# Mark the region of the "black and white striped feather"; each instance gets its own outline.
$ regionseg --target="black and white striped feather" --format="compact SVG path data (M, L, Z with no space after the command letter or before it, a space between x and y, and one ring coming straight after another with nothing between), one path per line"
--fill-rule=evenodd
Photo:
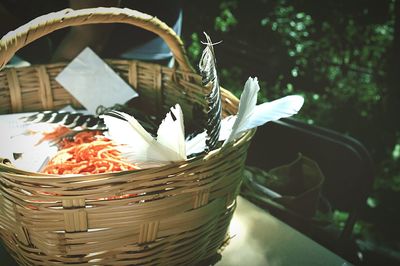
M38 112L27 117L20 118L25 122L30 123L46 123L57 124L62 125L71 129L74 129L79 127L87 129L100 130L105 130L106 126L104 123L103 119L93 115L84 114L76 112L54 111L46 111L42 112Z
M72 130L107 130L107 126L104 122L104 119L96 115L84 114L77 112L55 111L46 111L42 112L39 112L26 117L21 118L24 122L29 123L48 123L61 125L69 128ZM154 135L158 127L157 126L155 118L145 115L135 110L131 109L129 113L134 114L137 119L148 132Z
M212 84L212 89L209 95L205 96L208 103L207 121L206 130L208 136L206 140L206 145L208 150L212 150L218 147L218 143L221 125L221 96L219 83L216 66L216 60L212 42L209 36L205 33L204 33L207 41L205 49L203 51L199 64L200 73L202 77L202 81L203 85Z

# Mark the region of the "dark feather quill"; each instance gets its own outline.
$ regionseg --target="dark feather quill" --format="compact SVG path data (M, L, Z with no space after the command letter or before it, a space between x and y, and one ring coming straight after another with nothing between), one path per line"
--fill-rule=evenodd
M217 148L221 125L221 96L219 82L217 74L215 52L214 54L213 44L209 36L204 32L207 41L205 49L203 51L199 64L200 73L202 77L202 81L203 85L212 84L212 89L209 95L205 96L208 103L207 122L206 128L208 136L206 143L208 150L212 150Z

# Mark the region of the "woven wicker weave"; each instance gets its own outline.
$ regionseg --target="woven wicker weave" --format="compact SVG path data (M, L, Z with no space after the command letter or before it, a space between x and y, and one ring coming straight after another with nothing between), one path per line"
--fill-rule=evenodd
M235 199L242 180L242 173L248 145L254 132L250 131L240 138L234 144L188 161L150 169L107 174L65 177L28 172L15 168L5 159L0 162L0 233L2 240L13 256L22 265L178 265L192 265L214 255L225 240L228 225L235 207ZM193 104L200 104L205 109L204 97L210 89L201 86L201 79L189 64L181 41L170 28L156 18L136 11L113 8L97 8L76 11L64 10L38 18L5 36L0 42L0 66L3 67L18 49L52 31L69 26L97 23L127 23L154 32L164 39L171 49L178 64L175 70L155 64L123 60L108 60L109 65L136 89L145 103L148 113L165 114L168 109L177 102L181 104L187 122L193 117ZM0 72L0 113L8 113L57 109L69 104L80 107L78 102L53 79L65 67L64 63L19 68L6 68ZM236 113L238 100L227 91L223 90L223 115Z

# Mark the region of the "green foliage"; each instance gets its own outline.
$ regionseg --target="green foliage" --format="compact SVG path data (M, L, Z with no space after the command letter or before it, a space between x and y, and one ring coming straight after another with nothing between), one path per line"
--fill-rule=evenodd
M243 15L243 8L238 1L231 0L220 3L220 14L215 20L215 28L222 38L245 41L254 46L258 43L265 49L279 47L283 53L279 55L279 61L275 62L271 59L263 61L265 65L259 77L264 89L263 100L272 99L294 93L305 95L306 100L304 108L299 116L307 121L348 133L365 143L377 161L381 162L390 156L395 147L396 133L387 131L382 133L381 129L385 127L383 116L387 85L384 81L387 66L388 50L393 40L394 17L393 12L394 1L389 1L388 16L384 19L366 23L364 18L368 18L374 7L365 7L359 17L355 15L350 3L347 8L354 13L347 14L341 9L324 11L336 15L332 17L319 15L319 10L303 7L293 2L281 0L272 6L264 1L253 2L254 10L265 10L259 14L250 12L250 17ZM247 71L241 71L243 75L239 75L237 69L241 66L240 61L251 60L241 57L237 65L231 64L224 65L223 84L229 84L231 90L240 92L247 77ZM227 23L221 26L220 21L226 21L228 16L233 23ZM279 72L274 76L268 76L268 70ZM258 17L257 25L250 23ZM231 45L226 42L221 45L225 47ZM252 55L252 45L247 54ZM390 160L384 165L388 166L394 160ZM381 171L381 176L386 174Z
M339 228L343 229L348 218L349 214L347 212L343 212L341 211L335 210L333 214L333 219L336 223Z
M294 80L289 83L307 92L313 92L313 96L318 94L318 100L310 102L323 112L310 112L307 116L327 126L338 127L332 123L327 125L325 117L332 116L332 107L338 104L347 104L349 100L354 101L354 116L361 119L365 119L380 106L382 88L380 88L379 79L383 75L382 68L385 63L383 59L388 47L391 43L393 34L393 21L391 20L382 25L357 25L354 20L348 20L340 19L336 22L323 21L317 24L311 15L303 11L298 11L292 5L284 4L276 6L271 15L261 20L261 24L278 33L283 45L287 48L288 56L293 58L294 63L289 71ZM309 80L308 84L321 84L316 88L306 88L299 82L300 78ZM347 119L339 112L341 121ZM339 121L335 119L335 124Z
M378 204L378 202L376 198L370 197L367 199L367 205L372 208L376 208Z
M230 2L233 4L222 3L221 6L221 14L217 17L215 19L215 23L214 27L216 31L217 30L224 32L228 32L231 28L237 24L237 21L231 11L231 7L235 7L235 6L234 2Z
M262 90L260 97L262 102L291 94L302 94L305 98L305 104L298 118L348 134L361 141L372 154L377 167L373 196L368 199L369 210L382 210L384 202L393 209L398 209L394 202L381 200L387 191L400 192L400 128L392 125L398 122L388 118L388 76L390 49L393 43L394 29L394 0L385 0L378 4L371 1L327 1L322 5L318 0L304 1L288 1L284 0L272 1L254 1L222 0L209 2L210 10L217 10L211 35L215 40L224 40L217 51L221 84L239 96L248 76L258 76ZM198 55L197 49L202 49L197 35L192 41L189 51L193 61ZM356 225L356 231L360 233L372 226L366 222L361 222ZM346 214L339 212L333 216L338 226L344 221Z
M187 49L188 55L192 62L196 62L199 61L202 50L203 49L201 45L199 35L195 32L191 34L191 43L188 47Z

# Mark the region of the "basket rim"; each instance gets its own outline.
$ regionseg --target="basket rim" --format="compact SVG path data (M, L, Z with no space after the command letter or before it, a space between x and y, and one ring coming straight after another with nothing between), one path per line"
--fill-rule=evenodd
M191 163L195 163L201 161L207 161L213 158L222 154L229 149L235 148L236 146L243 145L246 141L251 139L254 135L256 131L256 127L244 133L232 143L228 143L227 145L214 150L208 153L188 159L183 161L177 162L171 162L165 165L154 167L142 169L134 170L128 170L116 172L105 173L85 175L80 174L70 175L62 175L48 174L24 170L14 167L11 163L7 163L8 159L0 162L0 178L3 178L2 173L11 174L17 176L26 178L34 180L49 179L56 179L60 181L67 180L71 182L78 181L82 178L87 181L88 176L89 177L94 179L98 178L109 177L114 176L114 177L123 175L128 174L132 174L136 175L145 174L156 171L157 172L161 172L168 169L173 168L178 168Z

